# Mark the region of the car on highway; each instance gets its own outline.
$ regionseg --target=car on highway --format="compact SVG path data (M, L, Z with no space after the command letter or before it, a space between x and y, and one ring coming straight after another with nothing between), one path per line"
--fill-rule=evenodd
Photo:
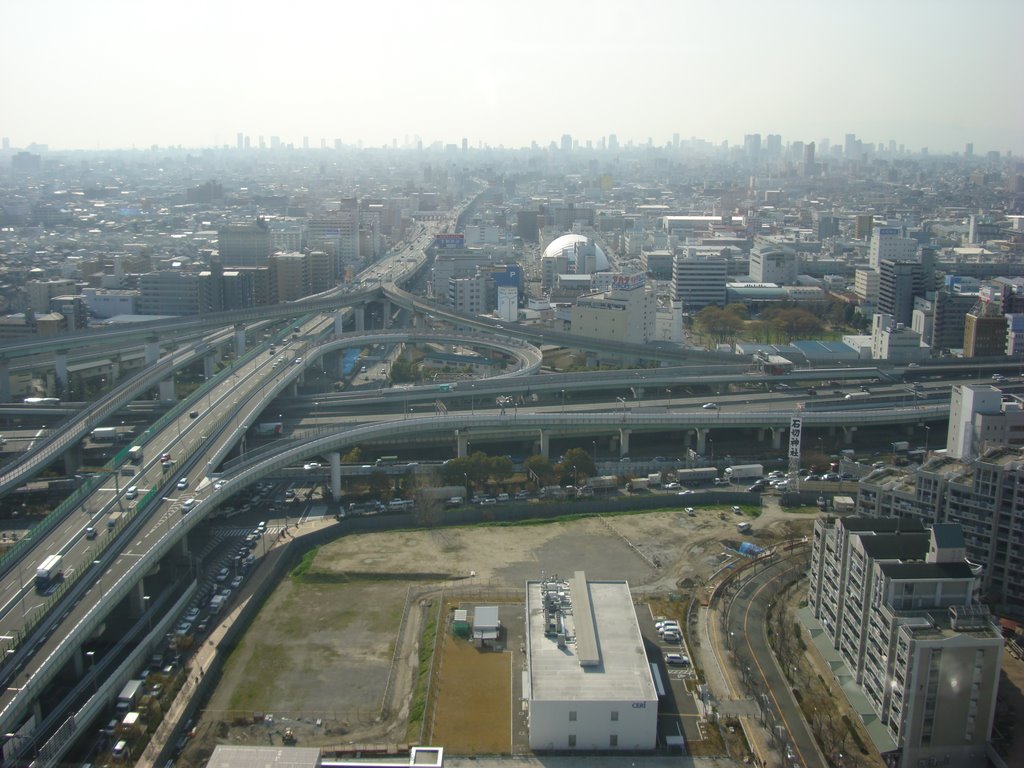
M199 608L193 606L183 617L183 621L191 622L195 622L198 618L200 614Z
M702 405L702 409L713 410L717 410L719 407L717 403L709 402Z
M189 412L189 417L192 419L198 418L199 414L199 410L193 410Z
M193 509L199 502L194 498L188 498L183 501L181 505L181 510L183 514Z
M677 482L670 482L664 486L666 490L679 490L682 486Z
M231 580L230 584L232 588L237 589L243 584L244 577L240 575L235 577Z
M160 459L161 462L170 462L171 460L171 454L167 452L161 454Z
M296 357L294 361L293 365L301 365L304 358L300 357Z
M125 492L125 498L128 500L133 500L137 498L138 494L138 488L135 486L129 486Z
M176 486L177 489L182 490L186 489L188 486L188 481L186 477L182 477L177 481Z
M88 541L97 538L97 531L95 527L90 525L86 527L85 532L85 537Z

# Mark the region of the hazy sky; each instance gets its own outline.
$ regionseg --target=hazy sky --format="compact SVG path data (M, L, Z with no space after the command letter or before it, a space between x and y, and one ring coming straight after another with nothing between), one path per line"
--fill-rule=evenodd
M0 133L18 147L37 141L55 148L101 148L179 144L187 146L233 145L238 132L301 144L303 137L376 145L415 138L512 146L551 142L567 132L582 142L615 132L621 140L667 142L673 135L739 142L745 133L781 133L784 141L840 140L849 131L866 141L905 143L908 147L957 152L970 140L979 154L992 149L1024 152L1024 2L1020 0L775 0L771 2L680 0L460 2L336 0L282 2L218 0L115 0L27 2L4 3L0 65Z

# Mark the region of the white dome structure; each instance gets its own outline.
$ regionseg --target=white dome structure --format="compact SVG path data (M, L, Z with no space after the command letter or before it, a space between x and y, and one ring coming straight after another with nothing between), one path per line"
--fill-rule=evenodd
M592 246L594 250L594 258L595 272L606 271L610 269L609 260L601 248L588 237L577 234L565 234L555 239L545 248L542 258L560 256L568 249L570 258L575 262L581 249Z

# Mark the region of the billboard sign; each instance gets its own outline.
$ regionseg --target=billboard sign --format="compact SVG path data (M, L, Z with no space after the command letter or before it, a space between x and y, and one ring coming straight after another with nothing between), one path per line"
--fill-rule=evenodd
M796 416L791 418L789 438L789 444L788 457L791 459L799 460L801 453L801 445L802 417Z

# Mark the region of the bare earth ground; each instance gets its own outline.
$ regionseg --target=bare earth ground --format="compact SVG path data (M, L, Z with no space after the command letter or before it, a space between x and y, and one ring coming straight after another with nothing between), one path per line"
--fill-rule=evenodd
M294 727L300 745L384 744L404 741L410 696L418 669L418 649L426 595L443 587L470 586L479 589L522 589L526 579L584 569L590 578L627 578L634 592L657 594L676 591L680 583L697 583L717 569L723 549L738 545L735 523L741 519L720 508L700 508L694 518L681 511L623 515L538 525L423 530L344 537L324 547L317 553L312 571L320 580L313 584L283 580L228 661L221 680L179 765L201 765L215 743L280 744L284 727ZM745 538L767 547L779 539L808 534L815 515L786 513L768 506ZM378 718L407 597L410 608L396 658L394 681L384 720ZM273 714L273 722L251 723L255 711Z
M511 727L511 654L478 650L467 640L455 637L445 630L443 637L442 684L434 714L431 743L443 744L445 749L457 754L497 754L510 751L512 738Z

